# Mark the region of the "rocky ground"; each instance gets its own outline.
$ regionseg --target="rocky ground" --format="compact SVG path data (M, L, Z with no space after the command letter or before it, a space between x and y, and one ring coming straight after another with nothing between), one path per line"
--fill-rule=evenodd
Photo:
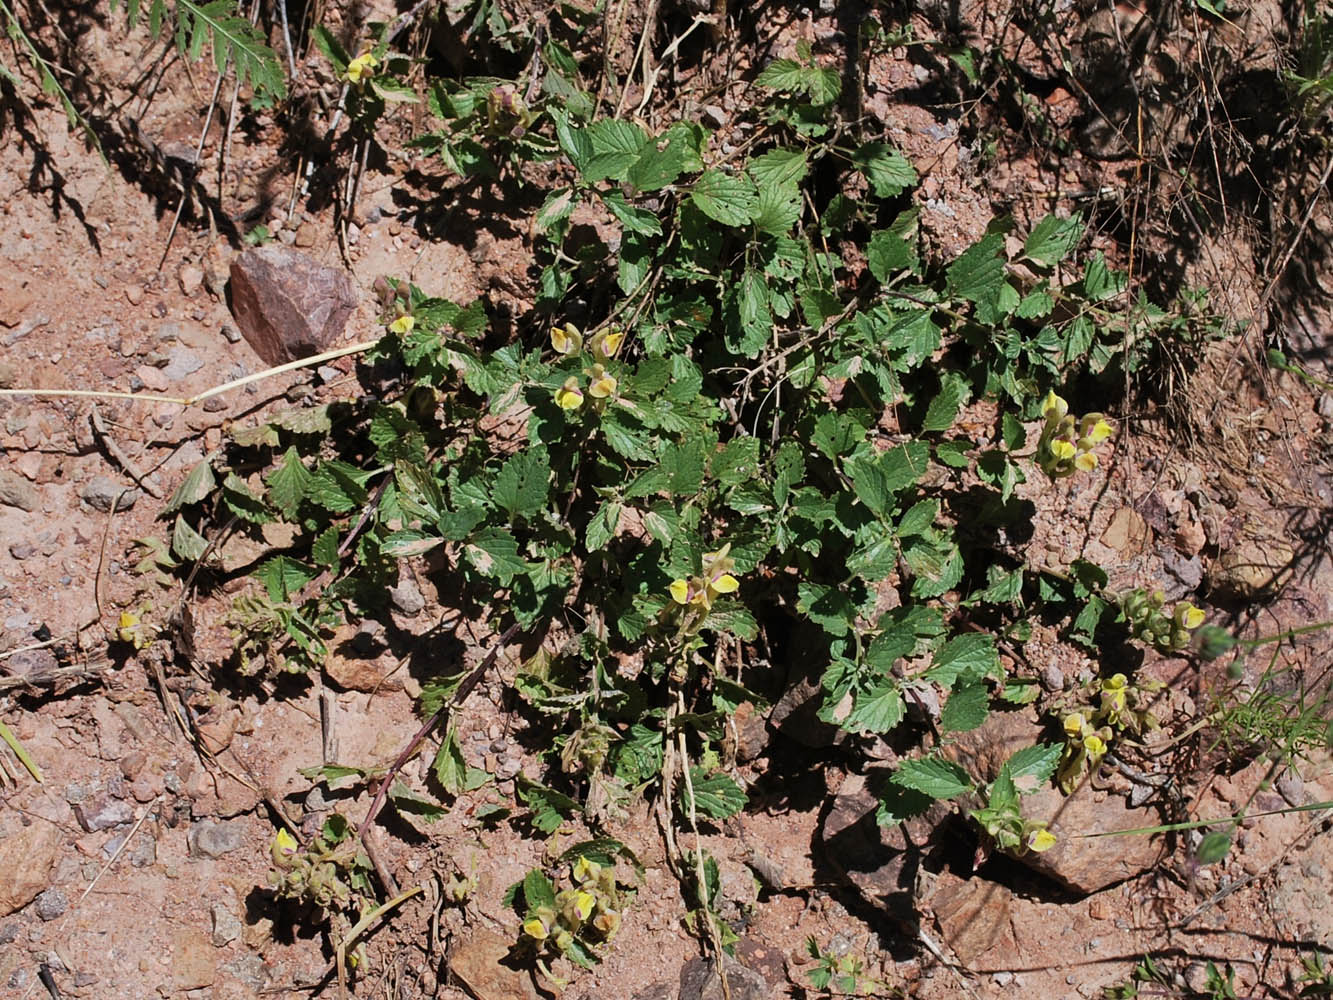
M299 770L333 760L388 763L420 724L413 707L427 666L404 666L380 627L348 625L321 679L298 691L228 684L208 672L225 648L226 588L191 605L198 645L194 670L147 656L108 654L120 613L152 595L164 612L179 595L139 573L136 541L165 535L164 502L225 435L275 411L359 393L355 354L253 382L198 402L43 395L31 390L99 389L189 398L302 353L291 324L255 335L242 288L253 282L255 308L317 266L347 277L314 288L343 312L336 348L379 336L375 279L391 274L461 302L481 295L517 314L531 301L531 239L459 205L444 224L401 207L423 159L384 164L365 185L340 251L332 208L305 196L278 123L263 117L254 131L210 131L199 162L222 163L219 209L242 232L263 221L274 235L272 273L232 269L244 246L193 211L172 235L179 191L166 164L192 155L209 105L204 85L177 63L152 101L134 101L115 124L158 168L135 167L123 148L105 166L45 107L0 150L0 388L23 391L0 400L0 716L43 772L39 785L8 751L0 754L0 996L248 998L273 994L337 995L323 930L276 904L265 887L277 810L309 833L336 807L361 816L370 798L315 787ZM1025 799L1025 813L1051 822L1060 846L1024 861L974 855L976 839L958 816L932 815L899 828L875 825L876 787L895 759L890 748L847 754L838 733L812 716L818 678L803 678L793 649L787 694L770 710L737 716L736 751L751 807L703 838L722 865L723 911L741 936L729 975L731 997L810 996L808 937L830 955L859 957L867 995L1098 997L1152 953L1172 995L1208 995L1207 962L1234 969L1236 995L1293 996L1302 957L1333 946L1332 770L1326 742L1288 767L1252 747L1220 745L1218 727L1190 730L1225 678L1190 659L1149 655L1139 672L1166 684L1143 760L1061 795L1052 789ZM1214 238L1186 267L1243 329L1187 360L1195 375L1173 409L1153 403L1129 415L1115 464L1091 486L1018 489L1037 511L1022 556L1059 569L1082 557L1108 569L1112 588L1152 584L1205 605L1218 623L1254 636L1333 619L1333 569L1327 545L1331 399L1318 385L1259 365L1260 338L1286 322L1307 364L1328 379L1329 302L1282 287L1294 307L1275 321L1266 306L1269 275L1241 256L1239 236ZM433 824L399 821L375 835L380 861L404 883L426 885L373 935L357 995L496 999L539 995L530 975L502 961L515 934L504 891L542 859L546 845L508 823L487 824L473 814L505 800L534 757L504 692L526 650L514 645L463 707L463 755L496 778ZM1057 155L1014 138L987 157L956 107L918 89L932 72L904 48L871 61L867 105L925 178L917 195L932 251L947 261L1005 210L1029 220L1133 173L1092 138ZM635 903L600 967L572 980L562 996L681 1000L718 997L652 817L645 809L619 834L645 866ZM1318 633L1254 652L1240 681L1252 684L1275 662L1286 690L1327 688L1331 643ZM984 777L1041 733L1034 709L996 714L950 750ZM1050 630L1014 651L1039 672L1048 701L1081 682L1092 662ZM1247 812L1227 859L1207 866L1192 855L1199 834L1100 836L1096 834ZM422 563L393 592L392 626L421 636L446 617L440 591ZM110 80L127 80L144 38L92 21L80 41ZM822 7L772 27L777 41L746 60L785 55L797 38L837 42L840 23ZM208 706L192 723L207 751L201 755L163 704L169 690ZM1054 70L1006 32L995 35L1030 79L1055 79ZM1074 129L1068 89L1042 86L1042 119ZM469 664L486 655L486 639L450 621ZM465 908L446 904L452 876L477 880ZM1126 236L1107 220L1095 243L1123 256ZM1326 201L1312 203L1310 232L1333 233ZM1143 242L1167 260L1170 233L1144 230ZM236 568L263 554L237 546L218 555ZM739 82L717 98L727 109L745 97Z

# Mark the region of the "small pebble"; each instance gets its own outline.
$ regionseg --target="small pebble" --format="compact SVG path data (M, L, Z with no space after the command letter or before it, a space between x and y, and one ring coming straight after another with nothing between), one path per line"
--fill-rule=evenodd
M242 340L242 336L239 330L231 324L224 324L221 328L221 332L224 338L230 343L234 344L238 343Z
M56 888L52 888L42 892L37 896L34 908L38 917L44 921L50 921L63 915L68 908L68 899L62 891Z

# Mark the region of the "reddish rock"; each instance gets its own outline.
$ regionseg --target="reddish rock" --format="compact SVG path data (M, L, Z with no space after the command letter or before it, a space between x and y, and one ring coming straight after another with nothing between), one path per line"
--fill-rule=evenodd
M59 828L42 820L7 833L0 830L0 916L5 916L23 907L49 886L48 879L62 840Z
M245 251L233 260L230 270L231 309L242 335L261 358L272 366L310 356L327 349L341 334L357 302L354 286L345 272L321 265L307 255L283 246L271 245Z

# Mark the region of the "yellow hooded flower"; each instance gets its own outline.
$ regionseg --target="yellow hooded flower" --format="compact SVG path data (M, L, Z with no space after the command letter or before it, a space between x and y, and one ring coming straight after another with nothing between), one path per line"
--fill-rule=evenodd
M625 338L625 331L617 329L599 332L592 339L590 346L592 352L597 358L609 359L615 356L620 348Z
M597 399L605 399L615 394L617 387L617 380L605 372L604 367L600 364L595 364L592 369L588 391L590 395Z
M374 75L374 71L379 63L378 58L371 51L367 50L350 61L346 71L348 80L355 84L359 84L363 78L368 78Z
M537 940L544 940L547 936L549 931L545 923L539 918L534 917L522 923L522 930L528 936Z
M1081 713L1075 712L1065 717L1063 721L1063 729L1069 737L1076 738L1081 737L1086 725L1085 717Z
M1055 439L1050 442L1049 448L1052 455L1056 460L1062 462L1074 458L1076 453L1076 449L1074 444L1064 439Z
M678 578L671 583L669 587L669 591L672 597L678 604L685 605L689 603L690 599L690 586L689 581L683 578Z
M577 410L582 404L584 397L576 377L569 377L561 388L557 390L554 397L557 404L560 408L569 411Z
M1054 846L1057 841L1056 836L1047 829L1043 828L1032 831L1027 838L1027 848L1036 853L1042 853Z
M595 862L590 861L580 855L572 867L571 877L577 882L582 883L595 880L601 870L601 866Z
M1094 453L1089 451L1085 451L1078 454L1074 461L1075 468L1081 471L1091 471L1097 467L1098 463L1098 456Z
M550 336L552 346L560 355L570 355L578 353L582 349L583 341L582 335L572 323L567 323L562 327L553 327Z
M414 328L415 320L413 316L409 314L403 314L394 319L389 325L389 330L394 333L399 335L403 335L409 333Z
M593 910L597 901L591 893L584 891L580 891L576 893L574 904L574 911L580 921L586 920Z
M1085 428L1081 436L1087 440L1089 446L1095 446L1110 438L1113 433L1113 427L1103 418L1097 414L1088 414L1084 419L1083 423Z
M1048 421L1053 420L1057 421L1063 419L1068 413L1068 403L1051 389L1044 399L1042 405L1042 414Z
M1206 613L1189 602L1182 602L1176 606L1174 613L1175 621L1183 628L1191 631L1202 625L1206 619Z

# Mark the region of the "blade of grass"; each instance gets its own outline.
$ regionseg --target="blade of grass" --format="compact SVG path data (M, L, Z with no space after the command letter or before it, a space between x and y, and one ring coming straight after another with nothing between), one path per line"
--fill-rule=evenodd
M44 783L41 770L25 749L17 738L5 723L0 722L0 736L10 748L33 777L39 784Z

